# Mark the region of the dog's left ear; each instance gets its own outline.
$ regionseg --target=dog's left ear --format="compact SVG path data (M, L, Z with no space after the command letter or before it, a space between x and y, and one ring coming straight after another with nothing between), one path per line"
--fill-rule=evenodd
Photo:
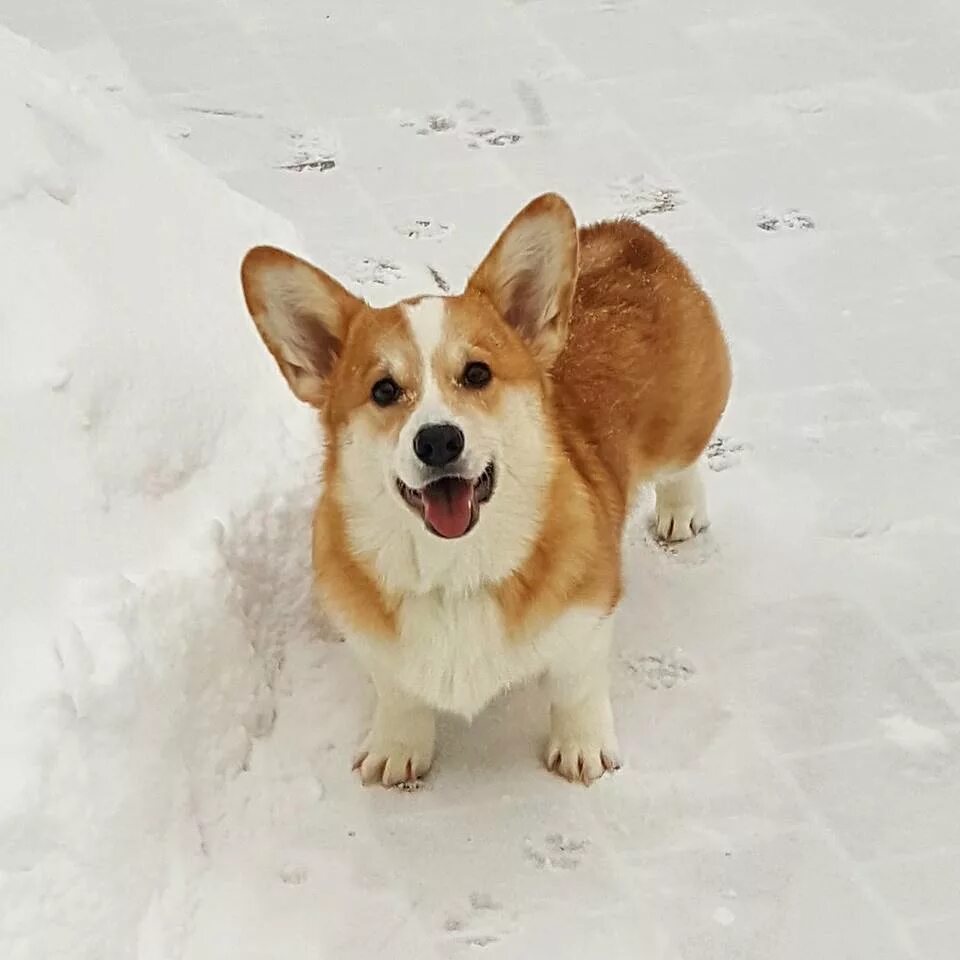
M568 204L557 194L545 194L532 201L511 221L469 281L466 289L480 292L491 300L507 323L518 331L541 363L548 368L560 352L566 339L578 268L578 236L575 218Z

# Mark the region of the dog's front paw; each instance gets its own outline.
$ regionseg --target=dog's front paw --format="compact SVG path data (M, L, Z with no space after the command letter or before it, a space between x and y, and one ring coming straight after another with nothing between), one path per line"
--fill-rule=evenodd
M618 770L621 765L618 751L615 745L604 746L596 743L585 743L577 741L565 741L551 740L547 751L546 762L547 768L572 782L582 782L588 786L602 776L605 772Z
M619 749L615 734L611 731L585 726L578 730L566 724L560 724L561 729L555 729L551 734L545 758L547 768L572 782L581 782L588 785L601 777L605 772L618 770L621 765Z
M415 734L405 736L403 730L385 734L372 730L354 760L353 769L358 771L363 785L379 783L387 787L415 781L426 774L432 765L434 750L433 738Z

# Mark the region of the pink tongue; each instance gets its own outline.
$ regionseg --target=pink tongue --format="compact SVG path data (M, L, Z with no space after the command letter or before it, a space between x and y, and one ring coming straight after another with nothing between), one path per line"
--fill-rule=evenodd
M457 538L464 535L468 530L472 515L472 486L469 482L459 479L446 479L432 484L423 490L424 513L426 521L436 533L445 538Z

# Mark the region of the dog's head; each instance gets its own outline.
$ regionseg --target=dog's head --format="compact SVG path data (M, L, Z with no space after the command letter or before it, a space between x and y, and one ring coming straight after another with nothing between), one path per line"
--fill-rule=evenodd
M248 252L241 269L245 299L259 332L296 396L322 411L345 512L359 527L409 525L426 537L469 541L495 520L503 535L525 527L525 519L547 479L544 474L552 446L545 421L548 372L565 341L577 273L578 241L575 220L565 200L547 194L525 206L504 231L459 296L413 298L383 309L371 308L322 271L283 251L262 246ZM366 539L376 540L376 531L368 528Z

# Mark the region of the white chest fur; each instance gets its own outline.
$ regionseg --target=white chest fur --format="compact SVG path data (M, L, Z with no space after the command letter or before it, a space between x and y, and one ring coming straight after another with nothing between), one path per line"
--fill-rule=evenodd
M535 637L515 638L507 634L497 602L486 592L456 597L439 590L428 594L409 596L403 601L398 618L399 635L393 642L353 635L350 643L371 671L382 675L432 707L472 717L501 691L547 670L552 665L575 660L594 632L595 625L604 617L603 611L577 607L566 612Z

